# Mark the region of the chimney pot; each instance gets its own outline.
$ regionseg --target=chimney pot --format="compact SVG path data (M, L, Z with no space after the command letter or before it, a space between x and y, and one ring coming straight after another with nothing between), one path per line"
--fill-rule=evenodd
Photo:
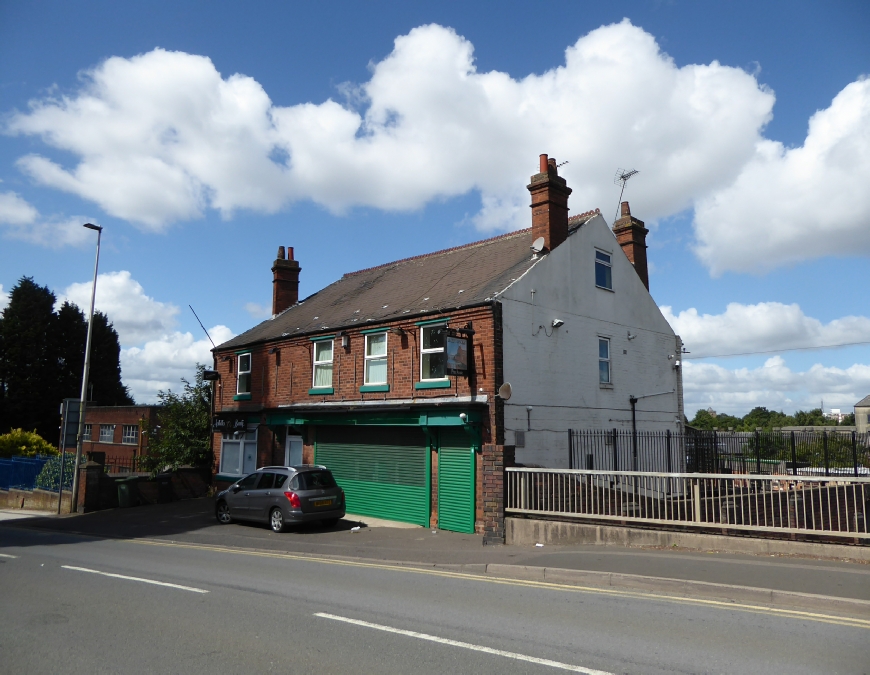
M298 293L300 266L293 258L293 247L287 247L288 258L285 260L285 246L278 246L278 256L272 267L273 277L273 294L272 311L273 317L298 303Z
M553 250L568 238L568 198L572 191L567 185L564 179L558 176L555 159L550 158L545 154L540 154L540 173L531 177L531 182L527 187L531 194L532 224L532 242L543 237L545 250Z
M621 202L621 217L631 216L631 214L628 200L623 202Z

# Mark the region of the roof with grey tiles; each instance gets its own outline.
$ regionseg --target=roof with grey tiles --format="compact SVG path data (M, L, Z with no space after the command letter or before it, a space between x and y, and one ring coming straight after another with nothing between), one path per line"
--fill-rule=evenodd
M870 407L870 395L868 395L855 404L854 407Z
M533 258L530 250L531 230L526 229L458 247L409 258L350 273L281 313L220 345L218 349L237 348L291 336L314 334L349 328L364 328L396 320L417 318L489 302L543 258ZM569 219L569 229L571 234L598 212L591 211Z

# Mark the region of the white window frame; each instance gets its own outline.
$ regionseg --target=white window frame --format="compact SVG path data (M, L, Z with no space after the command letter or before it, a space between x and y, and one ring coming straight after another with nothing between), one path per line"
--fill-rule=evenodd
M603 336L598 336L598 361L599 385L613 385L612 368L612 357L611 342L610 338ZM602 380L602 374L601 365L603 362L607 367L607 380ZM603 342L607 347L607 353L606 357L601 357L601 346Z
M122 444L135 445L138 443L139 433L139 425L122 425Z
M364 385L380 385L387 384L388 375L387 370L388 339L387 332L385 331L365 335L364 368ZM369 368L370 364L377 361L382 361L384 364L384 380L370 380ZM370 340L375 338L383 338L384 342L384 349L383 354L370 355L369 350Z
M606 251L599 249L595 249L595 283L596 287L613 291L612 266L612 254ZM598 269L599 265L609 270L609 274L606 275L610 283L609 285L600 285L598 282ZM607 257L607 260L599 259L599 254Z
M433 378L425 377L423 372L424 354L443 353L445 361L445 369L446 367L446 335L447 325L446 322L442 324L440 323L430 325L420 326L420 382L439 382L448 380L447 374ZM444 329L445 335L444 346L439 348L429 348L427 349L422 346L425 344L424 335L424 331L439 328Z
M83 425L82 438L83 441L92 441L92 424L87 423Z
M247 432L232 432L224 433L221 442L220 473L232 476L241 476L246 475L256 470L257 440L257 434L258 426L248 426ZM230 467L226 467L225 462L224 443L228 441L238 443L239 452L236 466ZM252 445L254 450L254 459L253 468L249 467L249 471L244 471L244 457L248 449L247 445Z
M237 355L237 395L246 394L251 394L252 388L251 384L252 362L252 354L249 352ZM243 391L242 379L243 381L243 376L247 376L247 389ZM243 369L243 359L247 356L247 370Z
M114 443L115 424L100 424L100 430L99 443ZM103 434L104 429L111 429L111 437L107 440L103 440L104 432Z
M324 340L318 340L314 341L312 374L312 389L327 389L333 386L334 373L333 369L335 350L334 339L328 339ZM322 368L328 365L330 370L330 379L329 384L316 384L317 379L318 367ZM330 346L330 355L328 360L322 360L318 361L318 347L328 343Z

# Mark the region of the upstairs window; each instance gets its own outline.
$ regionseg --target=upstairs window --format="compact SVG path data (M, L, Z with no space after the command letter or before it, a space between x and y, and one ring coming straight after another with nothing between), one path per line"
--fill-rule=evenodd
M599 338L599 380L600 384L611 384L611 372L610 349L610 340L605 338Z
M445 380L445 364L446 358L445 349L447 326L442 324L434 326L421 326L421 380Z
M237 390L237 394L251 394L251 353L241 354L238 357Z
M381 384L387 384L387 333L377 333L365 335L365 368L364 381L366 385Z
M134 444L138 443L139 429L137 425L123 425L122 430L122 444Z
M595 255L595 282L597 287L612 290L612 273L611 258L610 254L596 250Z
M319 340L314 343L313 388L327 388L332 387L333 361L333 340Z
M92 424L84 424L83 427L82 441L92 441Z
M99 441L101 442L112 443L114 439L114 433L115 425L111 424L100 424L100 432Z

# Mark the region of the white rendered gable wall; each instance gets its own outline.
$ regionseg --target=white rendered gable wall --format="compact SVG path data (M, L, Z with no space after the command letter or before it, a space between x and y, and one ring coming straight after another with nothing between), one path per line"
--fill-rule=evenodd
M568 429L631 429L630 397L674 390L675 393L640 399L637 404L637 430L679 430L682 417L680 369L673 366L680 357L677 339L601 215L591 219L501 295L503 324L504 378L512 385L513 395L505 404L505 444L515 444L515 430L525 431L525 447L516 448L517 463L568 469ZM595 287L595 248L611 254L613 292ZM610 338L612 387L599 385L598 337ZM554 318L565 322L554 329Z

